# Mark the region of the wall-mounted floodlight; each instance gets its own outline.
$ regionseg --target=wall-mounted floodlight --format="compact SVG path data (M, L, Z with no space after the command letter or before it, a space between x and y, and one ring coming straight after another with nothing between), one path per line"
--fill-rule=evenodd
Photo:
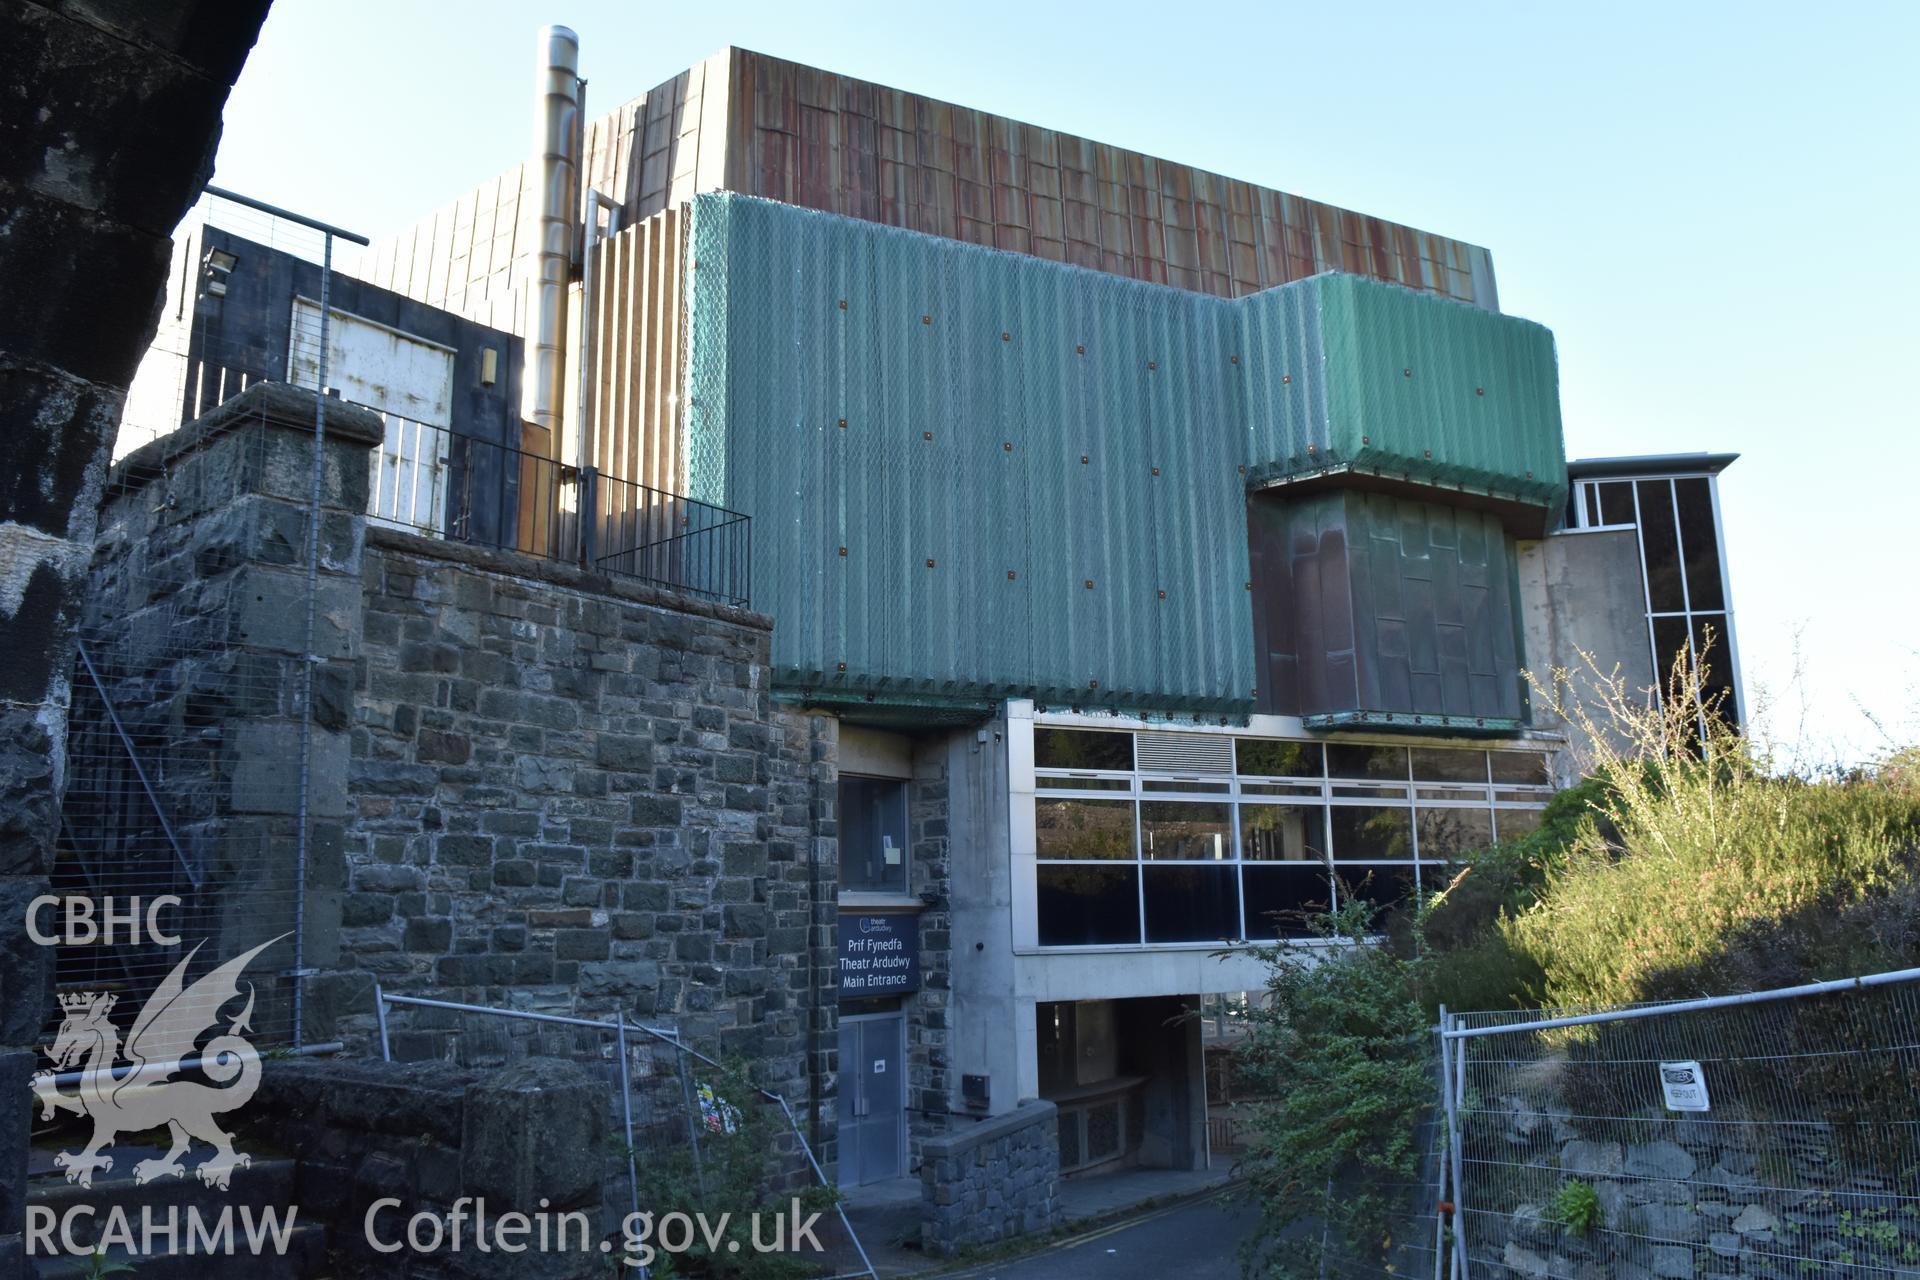
M227 294L229 276L237 263L237 256L231 252L217 248L208 250L203 263L206 291L209 295L219 297Z

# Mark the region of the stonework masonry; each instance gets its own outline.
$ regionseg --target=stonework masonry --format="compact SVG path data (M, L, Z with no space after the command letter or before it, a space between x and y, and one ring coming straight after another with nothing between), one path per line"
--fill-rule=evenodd
M532 561L380 529L369 534L352 732L338 1008L370 1012L370 978L393 990L538 1011L634 1017L678 1027L689 1040L760 1062L767 1086L805 1098L811 1025L823 999L817 895L832 880L831 849L814 835L821 789L832 789L831 741L812 717L775 708L767 679L767 620Z
M0 111L0 298L0 432L8 447L0 465L0 652L9 656L0 666L0 919L21 920L28 902L46 890L64 780L66 720L74 634L100 498L126 388L155 329L174 228L211 172L222 107L267 12L268 0L161 0L143 5L29 1L0 9L0 79L10 88ZM51 960L15 926L0 934L0 1047L32 1044L51 999ZM0 1159L0 1204L12 1206L26 1175L24 1145ZM16 1215L0 1221L0 1273L21 1260ZM19 1091L14 1069L32 1057L0 1052L0 1087Z
M927 1141L922 1145L922 1244L929 1253L944 1255L966 1248L1051 1229L1063 1219L1058 1194L1057 1108L1050 1102L1034 1099L1002 1115Z
M306 922L305 1040L370 1051L376 1030L374 989L519 1010L633 1019L676 1028L696 1048L747 1060L759 1083L788 1097L824 1167L836 1168L839 717L774 699L767 618L633 580L372 525L363 514L376 417L344 406L331 414L323 471ZM290 925L298 750L297 690L307 587L301 567L313 395L265 383L127 459L116 472L93 572L93 621L145 676L115 694L150 744L195 860L212 872L220 908L207 917L214 953L227 954ZM981 748L972 729L934 728L912 737L908 836L920 935L921 989L906 998L909 1168L936 1179L959 1168L945 1142L955 1090L950 1045L952 778ZM990 1238L1051 1214L1051 1191L1004 1214L1000 1191L940 1201L939 1238ZM395 1010L388 1023L396 1058L447 1058L450 1026ZM1021 1179L1053 1157L1051 1121L977 1159L1016 1162Z
M935 735L918 743L913 756L913 777L909 785L909 841L914 890L927 905L918 918L922 989L907 1006L907 1051L910 1169L922 1161L924 1139L945 1132L949 1121L949 1007L952 963L950 902L948 736Z

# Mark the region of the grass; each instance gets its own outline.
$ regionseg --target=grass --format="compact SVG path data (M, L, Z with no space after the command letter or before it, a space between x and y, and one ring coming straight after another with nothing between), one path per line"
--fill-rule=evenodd
M1585 740L1588 778L1556 798L1538 833L1477 856L1417 924L1434 962L1432 998L1457 1009L1605 1005L1783 985L1920 964L1920 752L1899 753L1872 769L1810 777L1776 769L1767 754L1715 714L1698 674L1677 668L1664 702L1651 707L1617 682L1593 677L1580 704L1557 698L1554 704ZM1568 687L1565 672L1556 674L1554 692Z

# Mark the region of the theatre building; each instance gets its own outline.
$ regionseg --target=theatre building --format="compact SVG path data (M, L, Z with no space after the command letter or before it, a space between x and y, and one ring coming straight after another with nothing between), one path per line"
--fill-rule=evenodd
M1246 947L1301 931L1301 913L1357 897L1387 907L1445 879L1458 856L1529 830L1573 763L1523 673L1576 664L1583 649L1647 687L1676 650L1695 646L1736 695L1738 672L1716 493L1726 454L1567 462L1550 322L1503 313L1488 249L1197 168L731 48L559 138L560 144L373 247L335 302L435 350L454 391L435 430L390 434L391 465L439 474L469 431L594 482L559 505L615 571L683 553L628 534L668 501L751 520L750 608L771 619L771 699L814 742L817 923L803 943L836 978L808 1011L822 1115L843 1185L918 1175L929 1145L995 1122L1052 1147L1067 1178L1138 1166L1201 1169L1236 1137L1220 1122L1236 1019L1266 975ZM507 519L467 495L462 523L435 515L461 485L428 491L439 538ZM484 384L476 343L493 347L518 381ZM281 296L247 301L274 313L300 305L292 274ZM563 235L542 235L545 196L557 189ZM540 555L524 513L511 543Z

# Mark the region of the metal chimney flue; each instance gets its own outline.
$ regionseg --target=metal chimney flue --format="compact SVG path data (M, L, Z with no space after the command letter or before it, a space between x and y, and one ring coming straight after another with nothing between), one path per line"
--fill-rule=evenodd
M578 36L566 26L545 26L538 36L535 150L539 173L537 261L532 287L530 324L526 335L522 401L524 418L549 433L544 449L553 457L560 444L564 379L568 287L573 248L579 162L577 153L579 113Z

